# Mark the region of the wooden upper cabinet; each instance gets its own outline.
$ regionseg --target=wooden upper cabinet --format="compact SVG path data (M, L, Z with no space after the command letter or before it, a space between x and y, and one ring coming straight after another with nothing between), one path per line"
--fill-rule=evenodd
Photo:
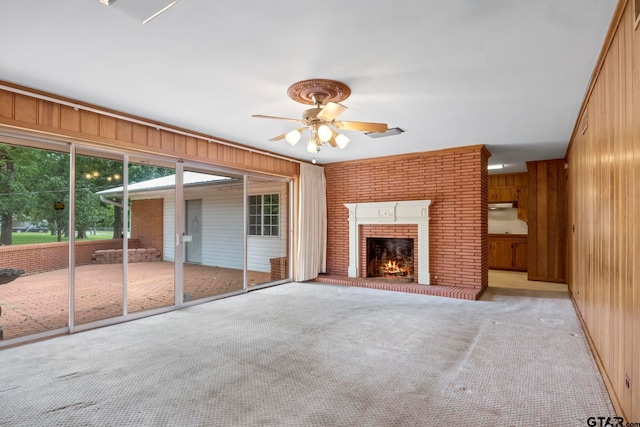
M489 203L518 201L518 218L523 221L528 222L528 173L510 173L508 174L499 174L489 175L488 198Z
M528 187L524 187L519 189L517 196L518 205L518 219L528 223Z

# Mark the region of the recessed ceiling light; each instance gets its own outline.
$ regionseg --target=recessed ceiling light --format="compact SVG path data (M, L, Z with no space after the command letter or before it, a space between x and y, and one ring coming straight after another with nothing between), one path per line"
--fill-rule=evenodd
M494 170L501 169L505 166L502 164L497 164L493 165L489 165L487 169L490 170Z

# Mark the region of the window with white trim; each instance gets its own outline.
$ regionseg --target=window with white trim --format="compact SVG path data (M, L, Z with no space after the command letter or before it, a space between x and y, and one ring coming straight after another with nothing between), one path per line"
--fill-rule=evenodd
M249 212L248 217L248 235L253 236L279 236L279 208L280 194L275 194L253 195L249 196L248 201Z

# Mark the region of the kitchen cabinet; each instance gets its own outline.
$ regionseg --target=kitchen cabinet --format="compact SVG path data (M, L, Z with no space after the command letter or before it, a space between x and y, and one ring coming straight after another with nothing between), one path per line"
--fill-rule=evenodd
M488 203L507 202L511 202L516 201L518 208L518 219L528 222L528 173L510 173L508 174L497 174L489 175L488 198Z
M517 199L518 219L525 222L528 222L528 189L529 188L525 187L518 190Z
M516 188L512 187L499 187L495 188L489 188L489 202L509 202L517 200L517 192Z
M489 247L488 254L489 268L496 269L512 270L523 271L527 271L527 257L528 259L527 248L528 244L526 235L498 234L490 234L488 237Z

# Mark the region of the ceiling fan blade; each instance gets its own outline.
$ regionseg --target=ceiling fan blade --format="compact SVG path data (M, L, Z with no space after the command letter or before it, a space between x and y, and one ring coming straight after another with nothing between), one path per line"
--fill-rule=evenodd
M334 122L335 126L341 129L348 130L353 130L365 132L369 132L382 133L387 132L388 128L386 123L355 122L349 121L344 121L340 122Z
M282 120L292 121L297 122L301 122L301 120L299 119L289 118L273 116L261 115L252 115L252 117L257 118L273 119Z
M331 147L337 147L337 142L335 140L336 134L334 131L331 137L327 142Z
M337 103L329 102L324 107L318 114L317 117L321 119L330 121L333 120L345 111L347 110L347 107Z
M268 140L271 141L276 141L284 139L286 137L287 133L286 133L279 135Z

